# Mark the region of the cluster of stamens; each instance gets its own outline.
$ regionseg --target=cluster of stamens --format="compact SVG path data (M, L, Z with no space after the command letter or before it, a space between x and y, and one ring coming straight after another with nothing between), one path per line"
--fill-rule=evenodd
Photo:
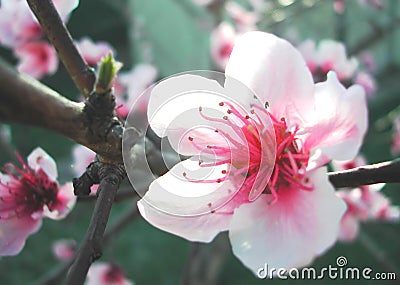
M199 107L199 113L205 120L218 123L222 123L226 125L240 138L242 138L242 142L234 138L226 132L220 129L215 129L214 131L221 134L229 142L230 146L208 145L204 148L196 143L196 138L190 136L187 138L195 148L204 153L216 156L218 158L216 161L206 162L199 160L199 167L210 167L227 164L227 170L222 170L221 177L214 179L191 179L185 171L183 175L188 181L198 183L220 183L229 178L231 173L235 176L240 175L245 178L239 191L249 191L249 198L255 183L264 187L258 192L272 194L275 200L281 188L295 185L298 189L307 190L312 190L306 175L306 169L309 158L309 152L299 149L296 137L299 128L289 131L285 119L277 120L265 109L256 104L252 105L252 109L249 114L244 115L232 104L228 102L220 102L219 107L227 106L226 114L221 118L211 117L204 114L202 107ZM269 124L265 124L262 118L256 112L262 112L272 119L273 131ZM276 156L271 158L271 148L275 146L272 142L274 141L274 135L276 142ZM234 172L228 170L229 165L234 166ZM273 168L271 177L265 174Z
M7 181L0 181L0 219L20 218L31 214L42 209L45 204L51 210L56 200L58 191L58 187L57 183L50 180L45 172L41 169L34 173L25 163L19 155L18 158L22 165L22 170L13 164L8 164L8 169L4 169L4 172L11 178Z

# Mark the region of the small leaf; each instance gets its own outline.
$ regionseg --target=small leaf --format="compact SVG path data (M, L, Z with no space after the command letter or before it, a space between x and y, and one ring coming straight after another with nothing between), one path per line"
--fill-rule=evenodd
M111 89L114 80L119 70L122 66L122 63L115 61L114 57L113 56L111 51L107 55L100 60L99 65L97 81L96 86L96 92L99 93L104 93Z

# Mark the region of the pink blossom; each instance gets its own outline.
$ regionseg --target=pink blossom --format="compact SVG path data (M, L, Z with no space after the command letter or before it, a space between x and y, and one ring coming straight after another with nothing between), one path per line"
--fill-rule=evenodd
M392 206L390 200L380 191L384 186L386 184L376 184L374 185L366 185L356 188L337 191L336 194L346 202L347 206L346 212L341 221L339 240L347 242L355 240L357 238L359 231L361 222L374 221L400 221L400 208L396 206ZM334 161L333 164L334 170L339 171L347 170L367 164L365 158L362 156L357 156L356 159L343 161Z
M42 29L30 9L26 1L6 0L2 0L0 10L0 43L5 46L12 48L14 48L29 41L35 41L43 35ZM54 3L62 19L66 22L69 18L69 14L78 6L80 0L53 0Z
M287 268L304 266L331 247L337 238L341 219L345 211L345 203L335 195L334 190L326 175L326 168L315 162L352 158L358 152L367 128L367 111L364 91L359 85L346 89L341 85L333 72L329 72L327 81L315 84L302 56L286 41L270 34L259 32L249 32L237 39L225 72L227 78L224 86L217 90L225 96L223 100L214 97L215 92L196 96L179 83L180 77L174 78L176 89L172 94L180 94L179 99L171 100L171 93L163 92L171 87L167 81L155 87L150 98L148 113L150 125L158 136L167 137L172 147L181 154L194 156L176 165L167 173L154 181L145 196L137 203L142 216L154 226L193 241L210 242L219 232L228 230L233 252L246 266L255 272L266 263L273 268ZM234 79L238 80L257 94L258 100L245 89L237 96L239 86ZM200 82L211 88L217 83L192 76L192 83ZM210 193L207 199L183 199L199 193ZM162 199L169 193L177 193L184 197L168 200ZM234 196L224 204L219 199L226 198L228 194ZM198 175L206 170L209 177L205 179ZM182 120L175 120L177 112L182 112ZM273 150L274 134L276 138L276 156ZM198 85L185 87L197 90L202 90ZM199 129L193 126L208 126ZM201 212L208 207L209 212Z
M38 41L36 42L29 42L19 46L14 49L14 54L19 60L17 67L18 71L28 74L33 77L37 79L42 77L47 74L51 74L55 73L58 67L58 60L56 52L52 46L45 42Z
M233 26L226 22L222 22L211 34L210 39L210 50L212 59L219 69L224 70L226 65L228 61L234 45L237 35L235 31Z
M116 81L117 89L116 96L117 112L121 117L126 118L131 108L135 108L135 111L145 113L147 108L148 101L148 97L141 97L142 93L156 80L158 71L153 65L149 64L142 63L136 65L129 71L125 72L121 72ZM125 92L118 91L122 89L121 87L122 85Z
M36 148L28 157L28 166L19 158L22 165L22 170L13 164L9 164L9 170L5 170L6 174L0 174L0 255L17 255L22 249L28 236L38 231L41 226L42 218L61 219L65 217L74 206L76 199L73 193L73 188L72 183L67 183L60 187L57 182L57 170L55 161L41 148Z
M126 279L122 268L117 265L100 262L95 262L89 269L87 276L86 285L135 285L131 280Z
M57 240L57 241L53 243L52 248L53 253L56 258L61 261L70 261L74 256L76 249L77 246L75 241L70 239L64 239L60 240Z
M103 41L97 42L93 42L90 38L86 37L85 37L80 40L81 41L76 42L76 45L79 51L85 60L88 64L95 67L102 57L106 56L109 52L111 52L115 55L115 51L113 47L108 43Z
M345 46L342 43L331 40L322 40L319 44L317 49L316 44L312 40L308 40L300 44L298 48L305 58L306 62L310 69L313 74L320 72L324 75L329 71L335 71L339 79L339 80L343 80L350 79L354 74L358 66L358 61L354 57L350 58L347 58ZM321 78L321 82L324 76L319 76Z
M26 1L4 0L1 2L0 13L0 43L7 47L13 48L21 44L31 40L35 40L42 36L42 30L40 26L32 14L26 2Z
M334 0L334 8L335 12L337 12L339 14L343 14L343 13L345 9L345 0Z
M393 120L393 128L392 141L391 152L394 157L400 153L400 117L398 117Z
M225 5L225 8L229 16L233 19L238 30L238 31L242 33L248 31L255 30L255 26L259 18L257 14L258 13L248 11L244 9L241 5L236 2L232 1L228 1Z
M74 146L72 150L73 160L73 165L72 169L75 176L79 176L83 174L90 163L94 161L96 154L95 152L84 146L78 144Z

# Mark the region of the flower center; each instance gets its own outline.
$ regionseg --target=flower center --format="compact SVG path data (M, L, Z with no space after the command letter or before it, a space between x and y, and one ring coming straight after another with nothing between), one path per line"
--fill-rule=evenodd
M298 128L291 133L288 129L285 119L277 120L266 109L254 104L249 114L243 115L235 106L228 102L222 102L218 105L227 107L227 114L221 118L210 117L205 115L201 107L199 109L201 116L206 120L227 125L241 140L237 139L225 131L214 129L229 141L229 146L208 144L205 149L196 143L196 138L188 137L189 141L200 151L217 156L217 160L208 164L199 159L199 166L204 167L210 167L218 165L233 165L234 171L223 170L220 178L207 180L203 179L191 179L186 173L182 174L188 181L200 183L219 183L229 178L239 177L243 178L239 191L248 193L248 200L253 201L262 193L272 194L275 201L281 189L296 185L298 189L313 190L306 175L306 169L309 158L309 152L298 148L296 136ZM272 118L273 131L270 123L265 117ZM274 143L276 139L276 155L271 149L275 147Z
M275 166L267 188L272 194L276 194L281 189L295 186L299 189L306 190L311 190L313 189L308 178L306 175L306 170L309 159L309 152L299 148L297 141L296 135L298 131L298 126L293 132L289 131L285 119L283 118L278 121L274 116L270 115L273 121L275 133L277 149L276 155Z
M114 264L112 264L108 270L105 273L103 277L103 281L108 284L123 284L124 282L124 273L121 267L118 266Z
M0 219L7 219L15 217L24 217L36 212L42 210L44 205L48 205L47 206L51 212L55 206L54 204L57 199L58 187L57 183L50 180L45 172L41 168L36 172L34 172L18 157L23 167L22 169L12 164L8 164L13 171L8 170L4 170L11 179L9 181L5 182L0 181L0 203L5 204L0 206Z

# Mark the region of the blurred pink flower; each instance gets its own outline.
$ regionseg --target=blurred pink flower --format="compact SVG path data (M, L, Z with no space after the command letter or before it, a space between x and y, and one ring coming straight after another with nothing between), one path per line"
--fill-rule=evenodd
M377 85L375 79L368 73L363 71L359 71L361 72L358 72L354 79L354 83L357 84L358 84L363 87L368 97L372 97L375 93L377 89Z
M232 1L228 1L225 5L225 8L228 14L233 20L237 29L240 33L243 33L249 31L255 30L255 26L259 19L259 17L257 13L248 11L244 9L241 5L236 2Z
M391 152L393 156L397 156L400 152L400 117L398 117L393 120L393 126L392 130L393 132L392 137L392 141Z
M26 1L2 0L0 8L0 44L10 48L13 48L28 41L36 40L42 36L42 30L39 24L34 17L29 8Z
M386 185L382 183L380 184L359 186L358 188L342 190L337 191L336 194L346 202L347 206L346 212L341 221L339 240L347 242L355 240L359 232L360 224L361 222L372 221L400 221L400 210L398 206L392 206L390 201L380 190ZM365 165L367 164L363 156L358 156L354 159L345 161L333 161L332 165L335 171L342 171Z
M28 74L33 77L37 79L42 77L47 74L50 75L56 72L58 65L58 58L56 52L52 46L45 42L38 41L36 42L32 41L21 45L15 48L14 51L15 56L19 59L17 66L18 71Z
M320 72L325 76L330 70L335 71L340 81L343 80L349 79L354 76L355 72L358 67L358 62L356 58L347 58L345 46L341 43L333 40L322 40L319 44L317 49L315 42L311 40L307 40L298 46L299 51L301 52L308 66L313 74ZM319 76L322 81L324 76Z
M41 226L42 220L45 217L58 220L64 218L74 206L76 199L74 195L72 183L67 183L60 187L57 182L57 170L55 161L41 148L36 148L28 157L28 165L19 157L22 166L22 170L10 163L8 170L4 170L6 174L0 174L0 255L17 255L22 249L28 236L38 231Z
M238 36L235 31L233 26L227 22L223 22L211 33L210 40L210 48L211 56L214 62L219 69L224 70L231 54L235 41Z
M126 118L130 110L134 105L137 112L141 112L144 113L144 118L147 109L148 97L140 97L145 90L154 83L155 79L156 81L158 71L153 65L149 64L142 63L136 65L129 71L121 72L116 81L117 88L116 97L117 112L120 117ZM120 92L122 88L125 92Z
M14 48L29 41L35 41L43 35L42 29L30 9L26 1L10 0L2 0L0 8L0 44L10 48ZM79 0L54 0L53 2L62 19L66 22L68 20L70 13L79 5Z
M358 0L359 4L365 6L369 6L376 9L382 9L384 5L384 4L383 0ZM333 5L334 9L338 14L342 14L344 12L346 4L346 0L334 0L334 4Z
M42 29L29 7L26 1L6 0L2 0L0 8L0 44L5 46L14 50L14 54L19 60L17 67L20 72L26 73L37 79L39 79L47 74L52 74L58 69L58 60L55 49L42 39L43 35ZM67 21L71 12L78 6L80 0L53 0L54 4L60 15L63 21Z
M63 239L61 240L57 240L57 241L53 243L52 248L53 253L56 258L61 261L70 261L74 256L75 252L77 248L77 244L76 244L75 240L67 239Z
M75 43L79 51L87 63L91 66L96 67L101 58L105 56L110 52L114 53L115 55L115 51L114 49L109 43L102 41L97 42L93 42L90 38L86 37L85 37Z
M192 94L181 90L179 100L169 101L168 94L154 91L149 103L149 120L152 128L159 137L167 136L172 147L182 155L214 154L212 161L189 159L177 164L170 171L153 182L145 196L138 203L141 215L154 226L193 241L210 242L219 232L228 230L233 252L246 266L255 272L266 263L275 268L287 268L304 266L328 249L337 239L341 217L345 211L345 203L335 195L333 187L328 180L325 167L320 165L332 159L353 158L358 152L367 128L367 111L364 91L358 85L345 89L339 82L333 72L329 73L327 81L315 85L302 57L287 41L270 34L259 32L249 32L238 38L226 68L226 101L214 102L215 108L228 115L221 118L206 114L206 110L212 107L213 101L205 96L197 100ZM195 193L215 191L217 199L225 192L236 191L234 197L221 207L201 215L180 216L164 213L150 204L159 201L159 194L165 191L172 193L191 191ZM220 201L214 200L183 204L179 199L170 201L169 207L193 213L193 208L210 207ZM239 88L229 78L237 79L256 93L262 104L251 96L236 98L233 91ZM171 114L168 110L190 112L192 120L171 123ZM198 179L194 177L196 169L210 169L210 179ZM276 137L276 160L271 151L272 130ZM208 133L196 131L194 125L209 125ZM275 164L270 181L265 179L274 160ZM272 119L272 124L267 118L269 114ZM265 109L266 101L270 106Z
M345 9L345 0L334 0L334 4L333 5L335 12L339 14L343 14L343 13Z
M135 285L131 280L126 279L123 271L118 265L100 262L95 262L89 269L87 276L86 285Z

